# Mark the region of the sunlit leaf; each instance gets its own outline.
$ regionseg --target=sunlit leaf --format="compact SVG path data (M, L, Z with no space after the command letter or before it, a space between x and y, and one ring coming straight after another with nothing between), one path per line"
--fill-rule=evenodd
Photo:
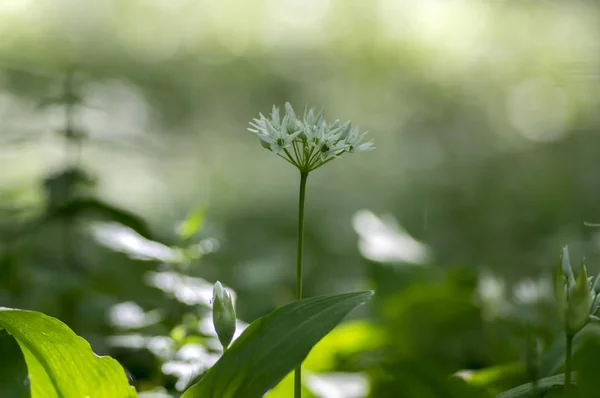
M486 391L496 394L528 380L525 367L522 363L516 362L514 363L509 363L473 371L464 371L458 372L457 376L463 378L469 385L481 388L485 388Z
M289 398L294 390L294 373L290 372L271 390L263 398ZM307 372L303 370L302 376L303 378L302 394L302 398L315 398L315 396L306 386Z
M197 209L190 214L185 220L180 223L177 229L177 233L182 239L186 240L190 238L198 232L202 227L204 220L205 213L203 209Z
M184 394L182 398L232 398L236 397L253 398L260 397L272 388L305 359L312 347L338 324L350 311L366 302L372 295L372 291L317 297L297 301L277 309L271 313L253 322L226 352L210 371Z
M333 330L316 345L303 363L303 367L314 372L323 372L335 370L335 360L341 356L348 356L363 351L372 350L382 346L384 337L383 331L371 324L365 321L349 321L341 324Z
M93 353L89 344L60 321L38 312L0 308L0 329L4 329L16 339L23 353L27 365L32 398L125 398L136 397L135 389L129 385L125 372L118 362L109 357L98 357Z
M182 260L182 254L175 250L159 242L147 239L140 235L134 230L119 223L111 222L97 222L91 225L90 230L92 235L98 243L112 250L128 254L130 258L143 261L159 261L167 263L176 263Z

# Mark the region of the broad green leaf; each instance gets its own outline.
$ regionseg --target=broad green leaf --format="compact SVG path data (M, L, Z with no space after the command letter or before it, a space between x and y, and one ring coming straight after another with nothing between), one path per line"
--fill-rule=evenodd
M193 385L181 398L259 398L278 383L305 359L312 347L328 333L351 311L370 299L372 292L360 292L337 295L317 297L297 301L277 309L271 313L253 322L198 383Z
M528 383L523 385L519 386L507 391L498 394L496 398L530 398L533 391L533 387L532 383ZM564 383L564 374L557 375L541 379L538 382L538 388L540 392L545 392L554 388L558 386L562 386Z
M190 238L198 232L202 227L204 220L204 216L205 214L204 209L197 209L188 215L188 217L178 225L177 230L178 235L184 240L186 240Z
M129 385L124 370L118 362L109 357L98 357L92 351L90 345L59 320L37 312L4 308L0 307L0 329L4 329L16 339L23 353L28 370L31 389L31 398L125 398L136 397L135 389Z

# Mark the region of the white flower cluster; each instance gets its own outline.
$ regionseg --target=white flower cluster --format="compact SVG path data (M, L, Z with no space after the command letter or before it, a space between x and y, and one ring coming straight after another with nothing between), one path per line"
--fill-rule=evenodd
M285 115L281 119L278 107L274 106L270 119L259 113L260 118L250 122L251 127L247 129L257 135L263 147L273 152L298 168L301 172L309 172L314 170L344 153L365 152L375 149L372 141L363 142L367 132L360 133L358 126L353 126L350 121L343 123L339 120L329 123L324 120L324 113L323 109L315 115L315 109L311 108L305 111L302 121L297 117L291 105L286 102L285 107Z

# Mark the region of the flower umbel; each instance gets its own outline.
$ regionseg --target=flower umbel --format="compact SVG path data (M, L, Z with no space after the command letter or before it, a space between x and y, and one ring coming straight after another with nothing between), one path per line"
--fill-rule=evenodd
M259 113L260 118L254 119L249 130L257 135L262 146L276 154L295 166L302 172L310 172L345 153L365 152L375 149L372 141L364 142L367 132L360 133L358 126L353 126L350 121L343 123L339 120L329 123L325 121L324 108L317 113L314 107L306 110L302 119L297 117L290 103L285 103L285 114L282 119L278 108L274 105L270 119Z
M372 142L363 142L367 132L360 134L358 126L354 127L350 121L343 123L339 120L329 123L325 121L324 108L317 113L314 108L306 109L302 119L298 118L290 103L286 103L284 117L280 117L279 109L274 105L270 119L259 113L260 118L254 119L249 130L257 135L262 146L296 167L300 172L300 181L298 215L298 237L296 269L296 297L299 301L303 296L303 246L304 224L304 208L307 180L309 173L345 153L369 151L375 149ZM299 365L294 372L294 398L302 398L302 382L301 369Z

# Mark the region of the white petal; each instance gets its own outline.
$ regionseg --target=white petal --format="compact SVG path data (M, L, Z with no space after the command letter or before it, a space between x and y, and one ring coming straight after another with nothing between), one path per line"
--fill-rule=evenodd
M310 108L308 112L308 114L305 118L305 123L309 126L314 126L315 122L314 115L314 108Z
M273 139L277 139L280 135L276 128L270 123L267 123L267 129L268 135L272 137Z
M286 138L286 142L290 143L289 144L293 143L294 139L303 131L301 130L299 130L291 134L289 134Z
M272 114L272 122L274 126L278 127L280 123L280 119L279 110L275 105L273 105Z
M285 103L286 114L288 114L292 116L295 120L295 113L290 103L288 102Z
M368 142L358 145L354 150L354 152L366 152L371 151L375 149L372 142Z

